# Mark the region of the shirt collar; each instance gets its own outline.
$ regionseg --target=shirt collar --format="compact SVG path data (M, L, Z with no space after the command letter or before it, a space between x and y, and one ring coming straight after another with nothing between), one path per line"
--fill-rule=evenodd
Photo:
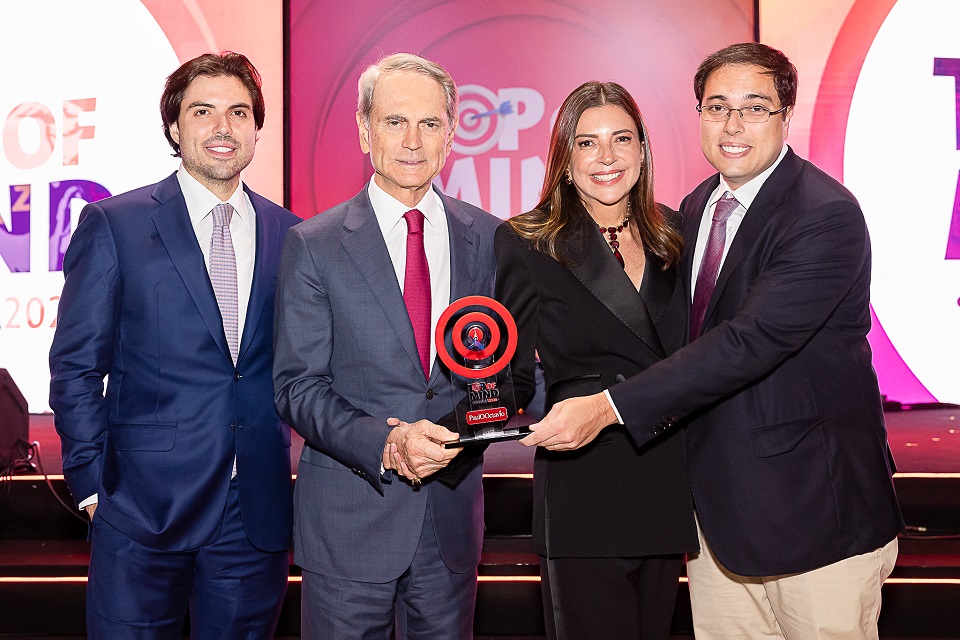
M722 175L720 177L720 183L718 187L710 201L711 206L727 191L731 191L743 208L748 210L750 206L757 196L760 190L765 182L781 162L787 153L788 145L784 144L778 157L774 163L760 174L734 191L726 182Z
M186 203L191 223L195 226L208 215L210 215L214 207L221 203L220 199L185 170L182 163L177 172L177 178ZM252 214L248 213L242 180L235 191L225 202L231 204L235 210L235 215L245 226L250 227Z
M443 211L442 202L432 187L415 206L409 207L384 191L372 177L368 187L368 194L379 225L384 236L399 223L405 213L412 209L419 209L424 216L427 223L436 229L443 229L438 218L444 215Z

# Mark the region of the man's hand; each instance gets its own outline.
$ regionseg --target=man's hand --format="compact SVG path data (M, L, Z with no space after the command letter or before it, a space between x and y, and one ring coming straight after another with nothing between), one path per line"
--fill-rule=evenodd
M85 506L84 508L88 515L91 521L92 521L97 507L97 503L93 503Z
M541 446L547 449L560 451L577 449L591 442L604 427L617 422L616 414L603 393L567 399L557 403L541 421L530 426L532 433L519 441L524 446Z
M389 418L387 424L394 427L387 439L387 446L394 445L395 449L391 467L408 479L416 483L444 467L459 453L459 449L446 449L443 443L456 441L459 435L425 419L412 424L406 423L395 418Z
M395 456L397 452L396 443L387 441L385 445L382 455L381 463L385 471L390 470L395 468ZM397 468L398 472L399 468Z

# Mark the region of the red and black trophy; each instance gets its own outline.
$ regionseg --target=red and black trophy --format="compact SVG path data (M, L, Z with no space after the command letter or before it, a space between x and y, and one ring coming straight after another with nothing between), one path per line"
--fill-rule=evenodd
M508 424L517 413L514 391L509 363L517 348L517 329L514 319L504 306L492 298L481 296L469 296L457 300L444 311L438 322L435 334L438 356L448 369L454 386L464 389L467 394L456 404L455 411L460 439L445 445L449 448L520 438L530 433L528 428Z

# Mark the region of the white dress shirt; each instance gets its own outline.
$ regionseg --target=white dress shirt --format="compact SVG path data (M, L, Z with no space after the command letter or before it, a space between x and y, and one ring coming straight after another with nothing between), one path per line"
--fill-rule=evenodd
M709 198L701 219L694 252L690 294L692 301L696 285L697 278L709 236L714 211L717 203L728 190L736 197L739 205L729 217L726 226L726 240L719 267L718 272L722 267L734 238L749 208L766 180L780 163L786 154L788 147L784 145L777 159L770 167L753 179L736 189L731 188L721 174L719 184Z
M371 178L368 188L368 193L402 293L404 285L406 257L407 223L402 216L411 209L419 209L425 218L424 231L424 246L431 279L431 328L435 328L440 316L450 303L450 244L447 220L442 201L438 194L431 188L415 206L409 207L388 194ZM431 368L437 353L431 329L430 336L430 358Z

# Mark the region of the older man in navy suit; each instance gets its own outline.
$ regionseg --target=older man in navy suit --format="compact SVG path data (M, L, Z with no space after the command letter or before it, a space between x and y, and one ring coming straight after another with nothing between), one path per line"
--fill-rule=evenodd
M203 55L182 65L167 80L160 104L166 138L183 162L177 172L158 183L86 206L65 258L65 282L51 354L51 404L62 443L64 475L73 497L92 516L92 551L87 597L87 623L90 638L181 638L189 602L192 638L272 638L285 591L292 515L288 428L280 422L272 401L272 330L276 273L285 231L299 219L241 185L240 173L252 159L265 111L258 72L243 55L228 52Z
M690 482L700 529L701 552L687 559L696 638L825 638L876 639L881 587L897 558L897 535L903 525L894 490L879 390L866 337L869 327L870 242L858 201L840 184L785 145L797 93L797 70L781 52L759 43L734 44L705 58L694 79L703 154L720 173L703 182L681 204L687 249L679 271L690 302L689 346L602 394L560 402L525 442L563 451L588 443L604 425L621 422L640 446L682 422L686 423Z
M477 208L445 196L431 186L450 152L457 121L457 88L448 74L435 63L410 54L395 54L368 68L361 77L357 119L361 149L370 155L375 175L356 197L291 229L284 249L277 298L275 382L280 413L305 439L295 490L295 560L303 569L302 633L305 638L390 638L396 611L403 612L400 637L439 640L471 637L483 522L480 457L442 446L457 435L435 424L462 397L436 359L431 330L448 303L468 295L491 294L494 274L493 235L499 220Z

